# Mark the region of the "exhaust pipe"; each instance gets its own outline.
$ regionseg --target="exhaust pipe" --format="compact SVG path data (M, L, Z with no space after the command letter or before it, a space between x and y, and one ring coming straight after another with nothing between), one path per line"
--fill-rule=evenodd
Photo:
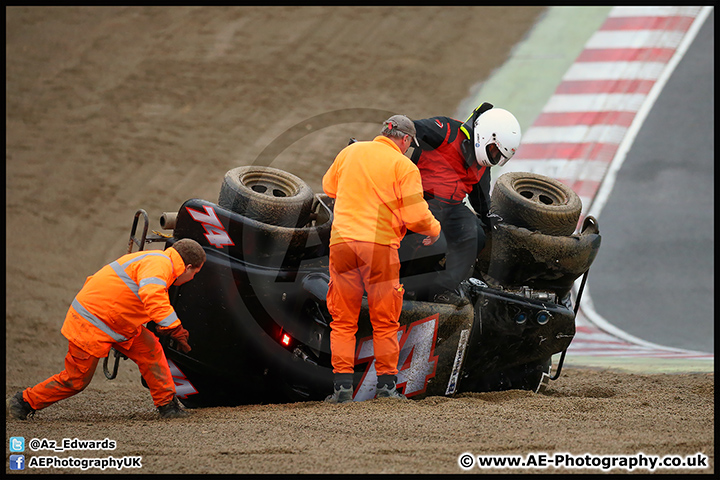
M163 212L160 218L160 224L161 228L169 230L173 230L176 226L177 212Z

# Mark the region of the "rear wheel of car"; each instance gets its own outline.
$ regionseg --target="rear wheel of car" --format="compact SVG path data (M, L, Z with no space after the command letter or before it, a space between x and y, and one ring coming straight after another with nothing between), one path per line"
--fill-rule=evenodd
M575 231L582 209L582 204L578 195L566 185L552 178L542 175L524 172L510 172L498 177L493 190L491 202L492 212L499 215L505 223L535 231L548 235L561 236L571 235Z
M296 176L285 171L270 167L254 166L245 166L232 169L226 173L219 195L218 205L224 208L240 214L248 218L267 224L288 227L302 227L308 222L314 199L313 192L305 182Z

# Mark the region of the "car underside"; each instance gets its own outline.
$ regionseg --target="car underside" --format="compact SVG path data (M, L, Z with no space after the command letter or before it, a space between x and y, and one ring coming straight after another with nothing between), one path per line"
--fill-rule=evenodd
M161 337L181 402L188 408L321 400L332 391L333 376L330 351L331 318L327 308L329 238L333 215L333 200L323 194L314 194L300 178L272 167L237 167L226 174L218 202L189 198L176 212L162 213L161 226L173 233L147 235L147 213L139 210L132 227L130 246L164 241L166 248L181 238L193 238L204 247L208 261L192 282L170 288L170 300L190 336L191 351L185 355L176 349L172 339ZM540 391L551 378L552 355L565 352L574 337L577 308L573 308L573 286L585 278L601 244L596 219L588 216L575 234L580 212L579 199L571 190L553 179L534 174L513 172L499 178L493 192L493 209L504 220L486 231L487 244L478 256L473 275L459 287L471 302L464 307L405 298L400 319L398 389L409 398L514 389ZM363 300L357 335L353 397L356 402L374 398L376 378L367 300ZM136 235L140 211L145 215L145 229L140 239ZM583 288L579 288L574 300L576 307Z

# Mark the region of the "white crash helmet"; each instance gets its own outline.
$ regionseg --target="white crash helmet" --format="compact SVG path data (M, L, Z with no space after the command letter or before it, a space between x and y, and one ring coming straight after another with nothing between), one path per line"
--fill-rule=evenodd
M502 108L492 108L478 116L473 127L473 138L476 160L480 166L503 166L512 158L520 144L521 138L521 129L519 123L513 114Z

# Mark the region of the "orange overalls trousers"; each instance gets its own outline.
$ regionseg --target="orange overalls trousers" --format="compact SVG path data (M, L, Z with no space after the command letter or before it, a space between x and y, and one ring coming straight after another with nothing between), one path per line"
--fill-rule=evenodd
M23 396L33 409L39 410L59 401L72 396L82 391L90 384L100 358L91 355L69 340L68 352L65 358L65 369L61 372L34 386L25 390ZM174 382L165 356L157 337L145 327L141 327L140 333L134 338L122 343L115 343L111 346L135 362L147 384L156 407L168 404L175 394ZM68 316L74 313L68 311Z
M397 248L392 246L360 241L351 241L330 245L329 260L330 284L327 297L328 310L332 316L330 341L332 354L331 359L334 373L354 373L356 334L363 295L366 290L373 335L373 344L377 375L394 375L398 374L399 345L397 334L399 327L399 318L402 307L403 289L399 281L399 262Z

